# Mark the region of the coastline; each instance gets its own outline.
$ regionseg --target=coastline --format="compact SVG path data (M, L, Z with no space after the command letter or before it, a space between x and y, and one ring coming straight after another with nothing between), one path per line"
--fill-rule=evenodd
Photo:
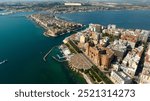
M68 64L67 67L73 72L75 72L79 75L85 80L87 84L94 84L88 76L84 73L83 73L80 71L76 69L71 67L69 64L69 62L66 63Z
M92 84L92 83L86 74L79 72L76 70L72 70L75 71L81 75L82 75L82 76L86 81L88 84ZM45 34L44 32L45 36L47 36L46 32Z
M8 64L12 61L10 59L10 62ZM41 34L41 33L40 32L40 34ZM33 38L34 38L34 37L33 36ZM47 48L47 50L48 50L48 49ZM39 51L40 51L40 50L39 49Z
M50 16L38 14L33 14L27 17L31 19L34 21L39 25L45 29L45 32L42 34L47 37L51 36L52 37L56 37L60 35L64 35L66 33L71 32L82 29L84 26L81 24L72 22L59 18L55 16L50 17L52 16ZM47 20L42 19L44 18Z
M54 49L59 49L59 53L56 54L55 52L55 55L51 56L53 60L54 60L65 65L65 67L69 69L70 71L75 73L81 77L81 78L85 80L87 84L94 84L94 83L90 77L86 74L85 73L80 71L80 70L77 69L72 67L70 64L68 57L64 54L62 48L59 47L61 46L55 46L49 50L45 55L43 58L43 59L46 63L46 58L51 52L58 51ZM63 54L62 56L60 55ZM63 57L63 61L62 59ZM62 54L59 54L60 53Z
M47 37L48 37L52 36L50 37L57 37L58 35L51 34L47 34L47 30L48 30L44 25L39 22L35 21L35 19L34 19L30 16L28 16L28 18L35 22L40 26L43 28L44 28L45 32L42 34ZM86 83L91 84L93 84L89 77L84 73L78 72L76 72L76 73L83 78L86 82ZM55 47L58 47L56 46L55 46L51 48L49 52L48 50L48 54L47 52L46 54L43 58L43 59L46 63L46 58ZM69 32L70 33L75 32L79 30L81 30L85 27L87 27L85 25L83 26L79 29L76 29ZM75 72L73 69L71 69L69 65L66 66L73 72ZM63 33L58 36L60 36L66 34L64 33ZM62 19L57 17L57 19L64 20ZM54 58L53 59L56 61ZM67 22L68 22L68 21L67 20ZM68 33L68 32L67 31L67 33ZM68 62L67 63L68 65Z
M103 10L101 9L99 10L95 10L81 11L80 10L78 11L62 12L61 11L53 14L51 15L54 15L57 20L61 20L67 22L72 22L70 21L69 21L64 18L59 17L56 15L63 14L68 14L71 13L69 14L74 13L84 13L85 12L86 13L91 12L106 11L123 11L121 10L126 11L131 11L138 10L136 11L141 10L150 10L150 9L120 9L122 10L114 9L107 9L109 10L105 9ZM75 30L70 30L66 32L62 32L61 34L57 34L52 31L53 30L48 29L48 27L47 27L43 24L37 21L33 18L31 16L33 15L27 17L31 19L34 21L40 26L45 29L45 32L43 34L44 36L49 37L57 37L61 35L65 35L64 34L69 32L73 32ZM84 25L81 24L83 28Z

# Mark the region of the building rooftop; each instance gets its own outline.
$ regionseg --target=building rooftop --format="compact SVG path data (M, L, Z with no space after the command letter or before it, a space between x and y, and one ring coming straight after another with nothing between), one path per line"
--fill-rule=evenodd
M127 49L127 44L120 40L115 40L113 44L109 45L109 49L110 48L114 50L117 50L121 52L125 52Z
M95 47L96 49L99 50L99 52L102 52L104 55L107 55L108 57L112 57L114 55L114 51L111 49L106 47L103 47L100 45L98 47ZM105 54L104 53L105 53Z
M124 80L130 80L131 79L130 76L125 73L126 72L120 71L112 71L114 72L121 78Z
M130 31L129 30L125 31L121 36L122 41L123 40L127 40L127 41L136 43L138 39L138 33L137 35L134 31Z
M148 68L144 67L142 73L144 75L150 76L150 68Z
M150 63L150 43L148 46L148 49L146 53L145 61Z
M136 69L139 62L141 58L141 56L143 52L144 47L142 46L138 46L140 47L133 49L131 52L130 51L124 59L123 62L124 65L131 68L135 68Z

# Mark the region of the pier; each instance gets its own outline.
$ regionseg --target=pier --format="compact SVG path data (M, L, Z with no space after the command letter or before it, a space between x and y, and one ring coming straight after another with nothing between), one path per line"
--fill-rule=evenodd
M68 60L60 60L53 56L51 57L58 62L64 62Z
M47 57L56 46L55 46L52 48L44 55L43 59L46 63L46 59Z

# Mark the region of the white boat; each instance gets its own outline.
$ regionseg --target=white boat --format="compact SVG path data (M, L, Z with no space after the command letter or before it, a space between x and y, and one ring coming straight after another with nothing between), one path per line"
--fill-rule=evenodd
M9 60L4 60L0 62L0 65L5 63Z

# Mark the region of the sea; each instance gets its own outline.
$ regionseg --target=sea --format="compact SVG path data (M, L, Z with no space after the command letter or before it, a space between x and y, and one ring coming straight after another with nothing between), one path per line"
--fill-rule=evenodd
M0 65L0 84L84 84L86 83L84 79L78 74L69 69L69 68L66 64L55 61L52 57L54 52L52 52L47 58L47 62L43 61L43 57L52 47L63 44L62 43L63 39L72 34L74 33L71 33L65 34L61 36L53 38L54 37L46 37L43 35L44 31L45 30L33 21L26 17L26 16L34 13L36 12L22 12L20 13L12 14L10 15L0 16L0 62L7 59L8 61L5 63ZM124 10L120 11L105 11L83 12L76 13L60 14L56 15L61 18L69 21L78 22L86 25L90 23L94 23L103 25L107 26L109 24L115 24L119 27L121 28L142 29L150 30L150 10Z

